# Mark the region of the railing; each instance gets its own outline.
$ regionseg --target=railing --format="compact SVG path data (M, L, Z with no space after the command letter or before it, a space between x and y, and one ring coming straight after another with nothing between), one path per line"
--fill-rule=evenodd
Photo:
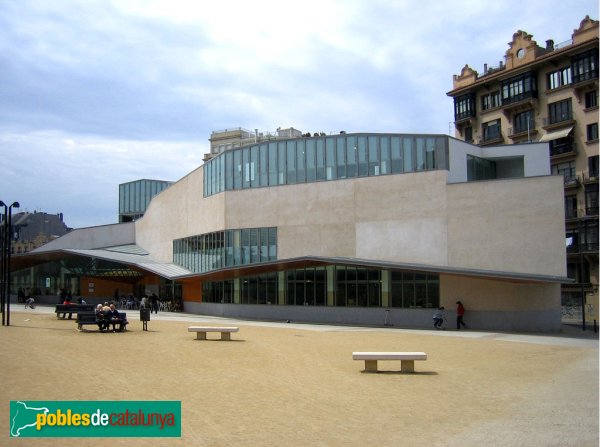
M599 212L599 208L597 204L596 206L592 206L588 207L585 208L586 216L589 217L594 216L598 216Z
M550 150L550 156L554 156L566 154L570 153L575 154L576 154L576 146L573 142L568 144L564 144L553 146Z

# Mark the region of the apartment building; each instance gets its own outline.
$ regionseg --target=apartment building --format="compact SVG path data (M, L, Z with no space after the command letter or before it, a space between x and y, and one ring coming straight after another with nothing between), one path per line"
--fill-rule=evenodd
M562 306L581 306L589 319L598 319L598 175L599 171L598 142L598 21L586 16L572 34L569 40L557 43L550 39L540 46L529 33L520 30L515 33L503 58L497 66L484 66L482 75L467 65L453 79L453 89L446 94L454 99L455 137L480 146L515 144L529 142L548 142L551 172L564 177L565 237L568 276L575 282L562 285ZM486 172L492 173L496 167L492 161Z

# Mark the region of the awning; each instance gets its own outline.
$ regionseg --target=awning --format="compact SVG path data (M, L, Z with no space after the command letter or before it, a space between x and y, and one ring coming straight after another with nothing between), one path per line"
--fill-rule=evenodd
M541 137L539 141L541 142L545 142L554 140L564 138L573 130L573 126L567 128L551 132L548 132Z

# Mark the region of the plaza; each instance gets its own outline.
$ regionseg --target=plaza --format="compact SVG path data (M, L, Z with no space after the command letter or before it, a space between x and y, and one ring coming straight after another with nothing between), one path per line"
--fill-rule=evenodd
M78 332L75 322L56 319L53 307L38 306L35 310L12 309L11 326L0 328L2 361L2 400L181 400L183 436L179 439L140 438L76 439L79 446L191 446L266 446L285 445L326 446L399 445L468 446L493 445L562 446L596 446L598 442L598 341L590 331L545 335L451 330L441 331L405 329L394 327L336 326L265 321L235 320L191 314L160 312L144 332L135 312L128 313L130 324L127 333ZM380 374L363 373L364 362L352 361L352 351L387 351L416 350L428 353L428 361L418 362L415 374L399 374L398 362L380 362ZM198 341L186 328L200 322L204 325L241 327L229 342L217 340ZM36 447L65 445L65 439L35 439ZM33 445L31 439L12 439L11 446ZM0 422L3 432L8 436L9 417Z

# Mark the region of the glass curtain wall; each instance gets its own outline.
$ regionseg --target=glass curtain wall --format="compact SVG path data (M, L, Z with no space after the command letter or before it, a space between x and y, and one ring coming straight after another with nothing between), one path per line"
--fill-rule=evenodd
M384 276L384 270L341 265L327 267L312 267L284 271L279 274L275 272L254 276L249 276L225 281L213 282L208 281L203 283L203 302L214 303L268 304L279 304L305 306L370 307L413 308L437 308L439 304L439 275L421 272L391 272ZM333 272L333 281L329 281L331 289L328 290L327 271ZM332 303L327 301L328 291L334 296ZM389 296L384 301L383 290L389 290ZM280 287L279 281L285 282Z
M316 137L264 143L228 151L208 161L204 166L204 193L205 197L227 190L232 190L323 181L441 169L447 169L446 155L448 142L447 136L387 135L383 134L369 135L358 134L354 135L339 134L334 136Z
M173 240L173 262L193 272L200 273L228 267L253 264L277 260L277 228L273 227L259 228L228 230L215 232Z

